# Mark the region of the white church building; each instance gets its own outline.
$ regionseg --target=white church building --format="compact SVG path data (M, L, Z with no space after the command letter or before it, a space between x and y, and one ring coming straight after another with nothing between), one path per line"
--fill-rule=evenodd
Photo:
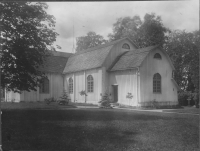
M173 77L173 73L175 69L168 55L159 45L142 48L138 48L129 38L123 38L118 40L102 45L78 52L74 54L61 52L52 52L52 56L48 57L45 66L42 70L46 73L48 79L44 79L40 89L38 86L37 91L32 91L30 92L24 91L20 94L11 92L7 92L5 96L6 101L42 101L46 98L54 97L56 99L60 97L65 89L69 93L71 102L77 102L97 104L101 98L101 94L109 94L111 100L120 104L134 106L149 106L152 101L155 101L161 105L178 105L178 93L179 88ZM88 96L80 95L80 91L85 91ZM129 99L126 97L128 93L132 94L133 98Z

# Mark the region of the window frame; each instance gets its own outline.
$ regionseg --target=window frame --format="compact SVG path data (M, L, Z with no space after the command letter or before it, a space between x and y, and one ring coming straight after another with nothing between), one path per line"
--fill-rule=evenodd
M123 49L127 49L130 50L130 45L126 43L125 42L122 46ZM129 48L126 47L127 45L128 47Z
M69 85L69 94L73 94L73 80L71 76L68 81Z
M87 92L89 93L93 93L94 91L94 79L92 75L88 75L87 78Z
M48 78L43 78L41 83L40 84L39 89L39 93L42 94L49 94L50 92L50 82Z
M158 94L162 93L162 78L160 74L159 73L155 73L157 74L154 74L153 79L153 93L160 93Z
M155 53L154 55L154 59L162 60L162 55L161 57L160 53Z

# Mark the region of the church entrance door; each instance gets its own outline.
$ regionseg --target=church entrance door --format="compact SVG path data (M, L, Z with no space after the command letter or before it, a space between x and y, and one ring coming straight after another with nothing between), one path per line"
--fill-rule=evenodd
M118 102L118 85L112 85L113 89L114 103Z

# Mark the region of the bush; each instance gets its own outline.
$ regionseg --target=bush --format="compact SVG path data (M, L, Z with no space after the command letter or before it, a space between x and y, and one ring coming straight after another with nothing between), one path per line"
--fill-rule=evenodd
M49 105L50 103L55 102L56 102L56 98L55 100L54 97L52 97L44 99L45 103Z
M193 93L189 91L184 91L186 92L179 92L178 95L178 99L179 105L183 106L192 105L192 106L196 104L198 102L197 97L198 97L196 92ZM188 104L188 99L192 99L190 101L190 104Z
M106 92L103 96L101 93L101 100L97 103L99 103L99 107L102 108L112 108L110 103L111 101L110 97L109 99L109 94L107 93Z
M65 91L63 91L63 93L59 100L58 99L58 104L61 105L65 105L69 103L70 98L67 92Z

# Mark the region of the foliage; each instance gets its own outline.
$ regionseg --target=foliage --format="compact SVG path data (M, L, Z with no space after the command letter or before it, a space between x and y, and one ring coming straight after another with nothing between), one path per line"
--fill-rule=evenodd
M63 91L63 93L59 100L58 101L59 104L62 105L68 104L70 99L69 94L68 95L67 91Z
M98 45L105 44L107 41L102 37L104 36L98 35L94 32L91 31L87 33L87 36L78 37L76 40L76 46L77 44L76 51L77 52L79 52L86 49L97 46Z
M46 98L44 99L45 103L49 105L50 103L55 102L56 102L56 98L55 100L54 97L49 97L51 98Z
M148 14L148 13L144 16L144 20L142 21L139 16L130 17L126 17L117 19L117 22L113 24L113 33L108 35L110 41L116 40L123 37L130 37L140 48L149 46L159 44L162 46L165 42L167 38L165 34L169 32L169 31L170 30L163 26L162 21L160 16L156 16L155 13Z
M193 93L189 91L183 91L178 93L178 97L179 105L184 106L190 105L194 105L198 106L199 100L199 93L197 90ZM190 99L190 104L188 104L188 99Z
M134 98L133 97L132 93L130 93L128 92L126 96L126 98L130 99Z
M138 30L142 23L142 22L139 16L135 15L137 16L132 17L132 18L130 17L118 18L116 22L116 23L113 24L113 33L108 35L108 36L110 40L111 41L119 39L123 37L129 36L130 37L136 34Z
M101 93L101 100L97 103L99 103L99 107L106 108L112 108L110 103L111 101L111 100L108 93L104 93L103 96Z
M87 96L87 94L85 90L81 90L83 91L79 92L82 97L84 95Z
M199 31L192 32L188 32L177 30L176 31L172 31L165 46L164 47L164 48L170 57L173 62L175 69L174 79L176 80L178 85L180 86L183 91L189 91L194 92L195 89L199 89L199 46L200 40Z
M55 40L58 34L54 31L55 23L55 19L53 16L46 13L46 9L48 8L47 4L38 2L34 3L28 2L0 2L0 17L1 33L1 37L0 44L2 48L2 52L3 56L2 61L2 86L8 88L6 89L19 92L25 90L29 91L32 90L36 90L36 87L39 86L40 80L45 74L37 69L42 65L47 55L49 55L47 51L47 47L52 45Z

